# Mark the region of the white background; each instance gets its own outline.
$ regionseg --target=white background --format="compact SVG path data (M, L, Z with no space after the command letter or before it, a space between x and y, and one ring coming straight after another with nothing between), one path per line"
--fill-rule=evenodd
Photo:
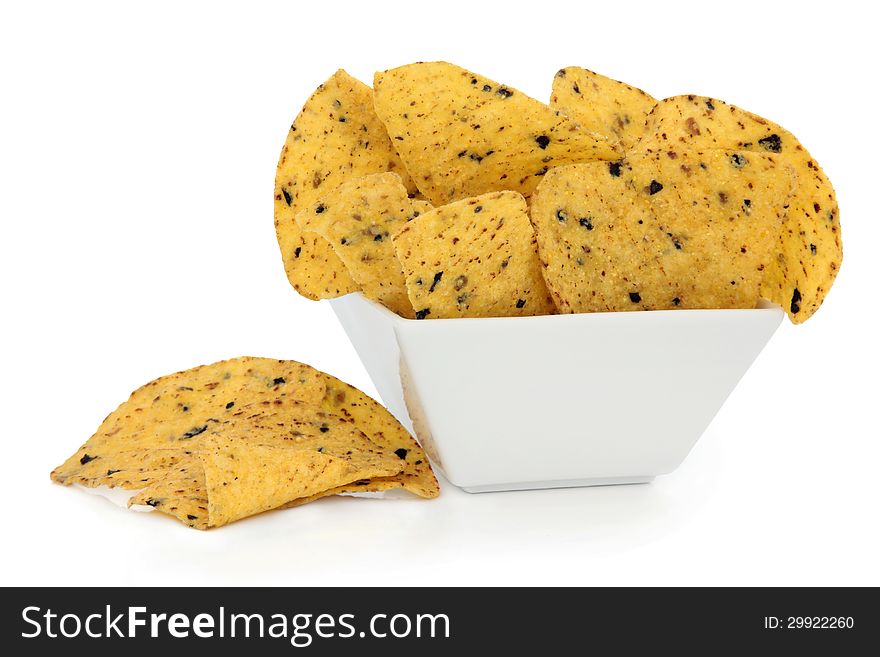
M220 3L25 3L0 10L0 266L2 270L2 529L0 575L1 584L611 584L880 584L878 512L878 318L878 203L877 36L872 19L847 3L793 4L787 10L768 2L707 3L488 3L443 1L431 3L335 2L242 3L237 9ZM547 100L555 70L579 64L641 87L658 97L691 92L723 98L782 123L799 136L827 171L839 192L846 256L837 283L820 312L804 326L783 325L681 468L647 486L468 495L446 484L437 501L331 499L207 532L194 531L157 514L128 513L99 498L51 484L47 474L79 446L129 391L158 375L244 353L305 361L376 394L327 304L306 301L291 291L283 272L272 225L273 178L277 157L291 121L314 87L340 67L369 83L374 70L431 59L448 59Z

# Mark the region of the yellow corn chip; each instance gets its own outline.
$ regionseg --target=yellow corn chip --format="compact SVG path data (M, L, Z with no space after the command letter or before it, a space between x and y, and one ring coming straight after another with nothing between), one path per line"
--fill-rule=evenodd
M411 200L414 211L419 214L423 214L433 209L434 206L428 201L424 199L416 197Z
M268 407L283 400L290 399L317 405L324 396L323 374L311 367L294 361L281 361L263 358L244 357L198 367L159 378L134 391L129 399L106 418L97 431L78 451L52 473L52 479L62 484L79 483L89 486L106 485L120 485L133 477L130 463L114 456L116 466L107 465L107 454L136 450L187 449L192 445L192 440L211 428L241 416L243 406L255 403Z
M559 70L554 79L550 106L574 120L584 128L612 140L619 140L624 151L628 151L644 134L647 115L657 103L656 99L640 89L579 67L568 67Z
M522 316L554 313L554 307L542 277L535 241L524 198L519 193L506 191L490 193L439 207L407 224L392 238L396 252L405 273L407 290L418 319L433 318Z
M439 485L423 449L387 409L360 390L328 374L324 374L325 396L321 404L322 409L363 431L370 440L395 455L404 462L404 470L394 477L376 478L357 485L348 485L334 492L358 492L387 490L393 488L401 488L424 498L433 498L439 496Z
M775 256L766 271L761 287L762 295L783 307L793 323L802 323L818 309L833 284L842 260L842 247L838 206L832 185L818 164L793 135L779 125L716 99L689 95L669 98L660 102L648 117L647 132L636 148L642 150L663 151L669 149L691 148L699 150L722 148L765 153L774 157L778 163L792 166L798 177L798 188L790 200L784 228L779 235Z
M395 475L403 469L403 463L392 453L382 451L359 432L351 431L334 443L330 434L311 435L296 443L263 445L253 443L249 435L208 438L199 454L204 468L208 499L209 526L216 527L252 515L277 508L293 500L314 496L342 484L369 478Z
M357 290L356 285L327 242L315 234L304 236L294 220L298 212L313 205L318 199L349 178L390 170L399 173L406 184L416 191L392 146L384 127L374 112L372 91L368 87L340 69L313 93L292 125L279 158L275 184L275 227L287 276L297 292L310 299L333 298Z
M578 128L575 123L543 104L514 89L445 62L413 64L375 74L375 107L407 169L421 192L435 205L496 190L513 190L529 195L549 168L562 164L600 159L617 159L620 155L616 147L598 136Z
M208 493L205 481L205 473L202 461L196 453L190 451L183 453L176 467L167 471L163 476L157 478L129 499L129 506L144 505L152 507L158 511L176 518L189 527L205 530L210 527L208 508Z
M661 153L634 153L621 163L593 163L563 167L550 172L533 197L532 212L545 278L560 311L569 313L684 308L753 308L759 297L759 286L782 224L783 208L794 187L793 174L771 156L737 151L712 150L704 152L671 150Z
M242 442L231 453L258 447L260 453L294 459L286 465L266 464L276 472L292 473L302 463L318 463L322 458L292 454L291 449L311 449L338 457L323 473L268 491L236 487L253 504L283 506L341 492L403 487L425 497L437 496L439 488L422 449L384 408L349 385L299 362L245 357L203 366L161 378L142 387L106 419L94 436L50 476L61 484L79 483L91 487L104 485L137 491L129 504L144 504L176 517L189 526L203 529L237 519L243 503L222 511L212 520L209 511L214 489L206 477L206 462L222 443L233 438ZM261 483L267 479L254 475L248 481Z
M380 173L354 179L344 183L320 201L320 213L309 207L297 215L297 222L306 234L316 232L329 242L364 295L382 304L403 317L414 318L414 312L407 296L402 272L389 237L418 213L399 177L393 173Z

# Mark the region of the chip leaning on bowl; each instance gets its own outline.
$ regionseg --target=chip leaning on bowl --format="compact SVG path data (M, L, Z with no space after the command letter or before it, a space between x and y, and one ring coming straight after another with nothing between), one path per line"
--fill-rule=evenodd
M691 95L657 100L641 89L573 65L557 71L549 106L512 87L446 62L422 62L376 73L373 90L340 71L316 91L297 118L279 159L275 202L279 241L290 281L307 299L331 298L358 291L404 318L430 319L693 308L753 308L764 298L783 307L794 324L803 322L815 313L831 288L842 260L839 208L829 179L802 144L781 126L719 100ZM514 268L502 267L511 248L519 253ZM350 122L361 123L360 133L350 131ZM492 210L507 202L504 217ZM482 214L463 209L487 208Z

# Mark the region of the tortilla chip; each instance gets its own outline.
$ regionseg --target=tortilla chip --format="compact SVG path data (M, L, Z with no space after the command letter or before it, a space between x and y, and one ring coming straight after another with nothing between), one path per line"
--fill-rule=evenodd
M357 485L347 485L333 492L363 492L387 490L393 488L401 488L426 499L439 496L439 485L423 449L386 408L358 389L330 375L324 374L325 396L321 404L323 409L343 422L351 424L364 432L369 439L386 450L394 453L405 464L401 474L391 477L375 478Z
M333 444L330 434L304 437L300 442L282 445L253 444L251 436L214 437L205 442L199 454L204 467L208 496L209 526L216 527L252 515L277 508L293 500L311 497L343 484L369 478L396 475L403 469L403 463L393 453L382 450L354 429Z
M671 150L661 153L634 153L621 163L592 163L559 168L550 172L533 197L532 214L545 278L560 311L568 313L686 308L754 308L759 297L759 288L783 220L784 206L794 187L793 174L769 155L717 150L702 152Z
M418 214L399 176L393 173L380 173L354 179L344 183L320 201L320 213L309 207L297 215L297 222L305 233L316 232L329 242L364 296L380 303L399 315L410 318L415 316L407 295L403 275L389 236Z
M415 188L391 144L386 131L373 109L373 94L368 86L339 70L313 93L292 125L279 158L275 183L275 225L286 273L293 287L302 295L311 299L334 298L354 291L358 288L328 243L317 235L303 235L295 220L296 214L312 205L348 178L386 171L396 171L414 193Z
M332 416L296 402L286 402L280 411L274 408L263 415L258 413L227 427L218 428L207 433L165 476L138 493L130 500L130 504L148 505L163 513L176 517L189 526L201 529L221 526L250 515L277 508L302 497L310 497L342 484L370 477L399 474L404 465L394 452L386 451L368 439L362 432Z
M139 450L190 449L194 439L209 429L242 416L242 407L254 404L269 406L289 399L317 405L324 396L323 375L318 370L294 361L282 361L264 358L243 357L198 367L158 378L133 392L129 399L107 417L92 437L63 464L51 472L52 479L62 484L77 483L88 486L105 485L140 488L127 479L149 465L142 454L132 464L116 454ZM108 454L113 454L113 465L108 464Z
M184 454L176 467L150 483L147 487L134 494L129 500L128 506L143 505L149 506L162 513L176 518L189 527L205 530L210 527L208 508L208 492L205 480L205 472L203 462L196 453L189 451Z
M669 98L660 102L649 116L646 134L637 146L639 150L663 151L667 149L691 148L695 149L724 148L769 154L781 164L791 166L798 176L798 188L789 203L785 226L778 239L775 256L766 271L761 287L762 295L785 309L793 323L802 323L816 312L833 284L843 257L838 204L833 187L816 161L792 134L777 124L716 99L688 95Z
M268 509L353 488L360 490L380 490L391 487L405 487L423 496L437 496L437 484L426 458L407 432L377 403L333 377L297 362L247 357L207 365L157 379L138 390L107 419L92 438L50 476L58 483L118 487L137 491L128 504L148 505L193 527L203 529L235 520L243 509ZM268 479L249 470L241 470L248 483L234 483L234 490L249 501L231 503L227 495L216 491L210 477L231 454L250 464L257 458L247 451L286 459L286 463L265 463L266 472L308 475L301 464L326 463L326 469L268 490L253 488ZM335 457L331 464L323 457L298 454L299 449ZM216 517L209 512L214 499L221 499ZM360 421L371 436L359 430ZM228 440L241 442L231 448Z
M568 67L559 70L554 79L550 107L561 112L588 130L612 140L619 140L625 153L645 134L647 116L658 101L640 89L580 67Z
M430 202L425 199L419 198L413 198L411 201L414 211L419 215L428 212L434 208L434 207Z
M616 146L593 134L580 129L570 120L543 104L514 89L445 62L412 64L375 74L375 109L384 123L394 145L419 189L435 206L487 192L507 189L530 195L548 169L562 164L600 159L615 159L621 156Z
M506 191L491 193L439 207L407 224L392 238L396 252L405 273L407 290L417 318L498 317L552 314L555 309L542 277L535 241L524 198L519 193Z

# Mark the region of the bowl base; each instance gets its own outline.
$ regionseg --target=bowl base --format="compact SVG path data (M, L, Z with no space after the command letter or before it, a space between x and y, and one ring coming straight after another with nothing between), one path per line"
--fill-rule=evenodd
M470 493L477 493L511 491L559 488L637 484L650 483L654 479L653 475L644 477L621 477L599 478L522 482L476 486L459 486L463 491Z

